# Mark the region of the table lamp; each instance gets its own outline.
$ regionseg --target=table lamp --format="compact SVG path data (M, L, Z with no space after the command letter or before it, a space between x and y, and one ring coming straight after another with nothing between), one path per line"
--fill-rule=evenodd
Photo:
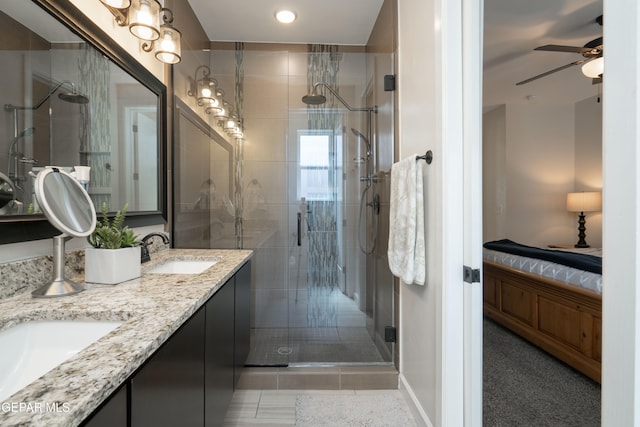
M586 222L584 213L601 211L602 207L602 197L601 192L575 192L567 194L567 211L572 212L580 212L578 224L579 224L578 231L579 240L575 245L576 248L587 248L590 246L586 243L585 238Z

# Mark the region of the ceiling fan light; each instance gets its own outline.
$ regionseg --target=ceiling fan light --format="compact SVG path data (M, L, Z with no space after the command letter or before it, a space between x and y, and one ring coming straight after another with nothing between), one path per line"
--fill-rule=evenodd
M585 76L589 78L598 78L602 76L604 69L604 57L599 57L582 65L582 71Z

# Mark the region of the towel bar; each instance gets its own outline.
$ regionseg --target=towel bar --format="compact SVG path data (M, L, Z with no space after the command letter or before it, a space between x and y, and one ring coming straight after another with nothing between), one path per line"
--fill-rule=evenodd
M431 163L433 159L433 154L431 150L428 150L425 154L425 155L420 156L416 156L416 160L420 160L421 159L425 160L427 164L431 164Z

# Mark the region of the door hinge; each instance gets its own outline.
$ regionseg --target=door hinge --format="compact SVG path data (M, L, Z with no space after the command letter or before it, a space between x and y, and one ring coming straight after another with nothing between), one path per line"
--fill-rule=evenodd
M474 269L468 266L464 266L463 269L463 278L464 282L469 283L479 283L480 281L480 269Z

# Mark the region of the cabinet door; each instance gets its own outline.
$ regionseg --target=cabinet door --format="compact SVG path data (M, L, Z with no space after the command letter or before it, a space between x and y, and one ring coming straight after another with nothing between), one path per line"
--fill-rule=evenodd
M234 342L234 281L232 277L206 304L205 376L205 425L209 427L222 425L227 410L233 394Z
M234 360L234 388L237 383L242 370L244 368L250 349L250 320L251 276L251 265L249 260L238 272L235 277L235 340L234 347L235 351Z
M127 388L126 383L110 396L107 401L92 414L82 425L84 427L127 427Z
M201 309L188 320L148 361L134 376L131 381L131 427L160 426L204 426L204 355L205 311Z

